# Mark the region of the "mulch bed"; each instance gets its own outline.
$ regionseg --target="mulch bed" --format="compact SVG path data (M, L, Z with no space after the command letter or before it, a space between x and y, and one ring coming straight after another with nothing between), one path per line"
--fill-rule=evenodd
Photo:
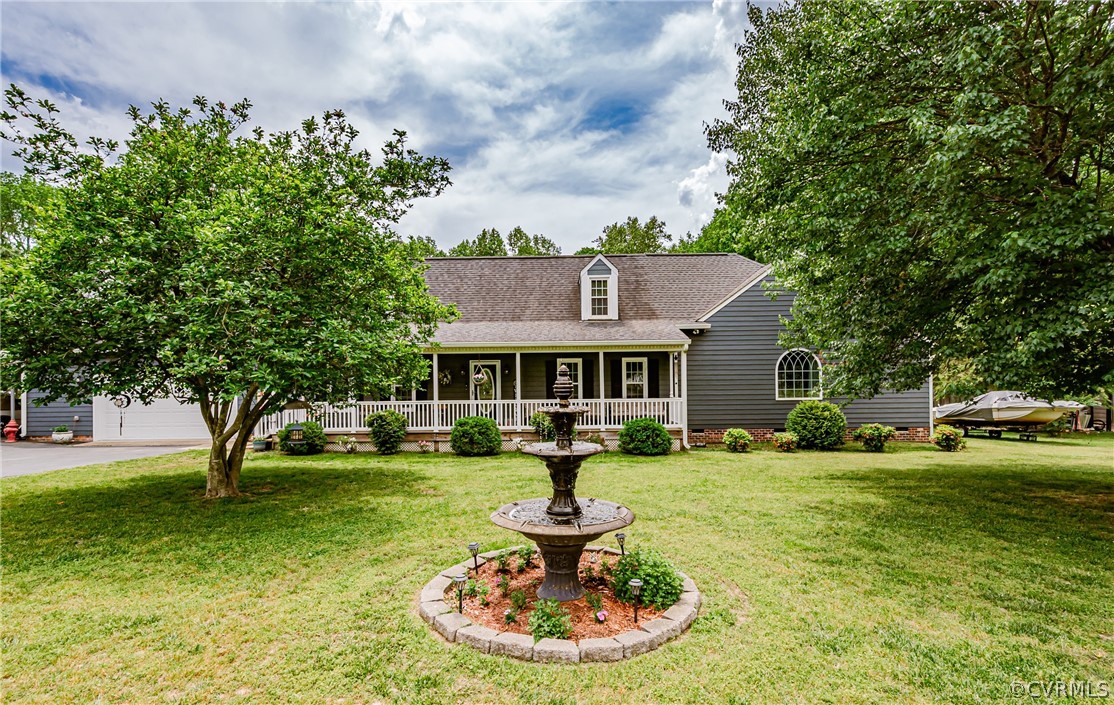
M469 578L488 586L487 605L483 605L481 596L465 596L463 614L474 623L502 632L528 634L528 621L537 597L536 591L543 581L544 571L540 554L536 553L524 571L518 571L518 555L512 555L508 570L500 571L494 559L488 560L477 572L469 569ZM608 554L585 551L581 556L579 572L581 581L587 591L599 595L608 617L601 624L595 617L595 611L584 598L561 603L562 608L571 615L573 630L569 639L575 641L590 638L608 638L624 632L638 629L633 618L633 605L617 601L605 579L600 577L601 563L606 562L614 567L617 557ZM527 595L527 605L512 623L505 623L505 612L512 607L509 594L521 589ZM639 623L657 618L661 613L647 606L639 606ZM458 601L455 586L450 586L445 595L445 602L455 610ZM509 583L505 595L497 586L504 575ZM598 562L591 563L593 556Z

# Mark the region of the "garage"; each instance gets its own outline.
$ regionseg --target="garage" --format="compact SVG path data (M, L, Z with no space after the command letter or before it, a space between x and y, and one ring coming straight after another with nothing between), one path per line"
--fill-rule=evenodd
M93 400L93 441L156 441L209 440L210 435L204 423L198 406L193 404L183 404L174 399L160 399L146 405L125 396L116 398L98 397Z

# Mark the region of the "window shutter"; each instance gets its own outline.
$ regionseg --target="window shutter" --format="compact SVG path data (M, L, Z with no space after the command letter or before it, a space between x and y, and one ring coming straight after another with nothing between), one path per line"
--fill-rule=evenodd
M659 360L651 357L648 361L648 367L647 374L648 378L647 391L648 398L660 398L660 383Z
M553 385L556 381L557 373L557 369L556 358L545 360L545 379L544 386L546 399L554 399L556 398L553 392Z
M610 398L623 398L623 388L624 380L622 367L622 363L620 359L612 359L609 366L610 386Z

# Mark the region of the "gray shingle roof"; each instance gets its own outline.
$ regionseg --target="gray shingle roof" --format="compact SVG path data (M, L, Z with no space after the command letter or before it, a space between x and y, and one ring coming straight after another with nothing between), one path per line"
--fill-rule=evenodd
M607 259L618 269L619 321L581 321L579 274L593 260L592 256L431 258L425 277L432 293L445 302L455 303L462 317L453 323L441 326L434 340L443 344L491 343L645 341L687 341L679 326L690 324L765 270L765 266L735 254L681 254L673 255L607 255Z

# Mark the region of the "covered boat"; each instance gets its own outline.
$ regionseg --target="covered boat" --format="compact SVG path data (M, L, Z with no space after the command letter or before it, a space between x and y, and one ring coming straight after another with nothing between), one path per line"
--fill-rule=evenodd
M1066 401L1051 402L1034 398L1024 393L1015 391L994 391L982 395L970 401L944 405L934 408L935 422L964 427L991 427L1010 428L1031 427L1047 424L1084 406L1076 402Z

